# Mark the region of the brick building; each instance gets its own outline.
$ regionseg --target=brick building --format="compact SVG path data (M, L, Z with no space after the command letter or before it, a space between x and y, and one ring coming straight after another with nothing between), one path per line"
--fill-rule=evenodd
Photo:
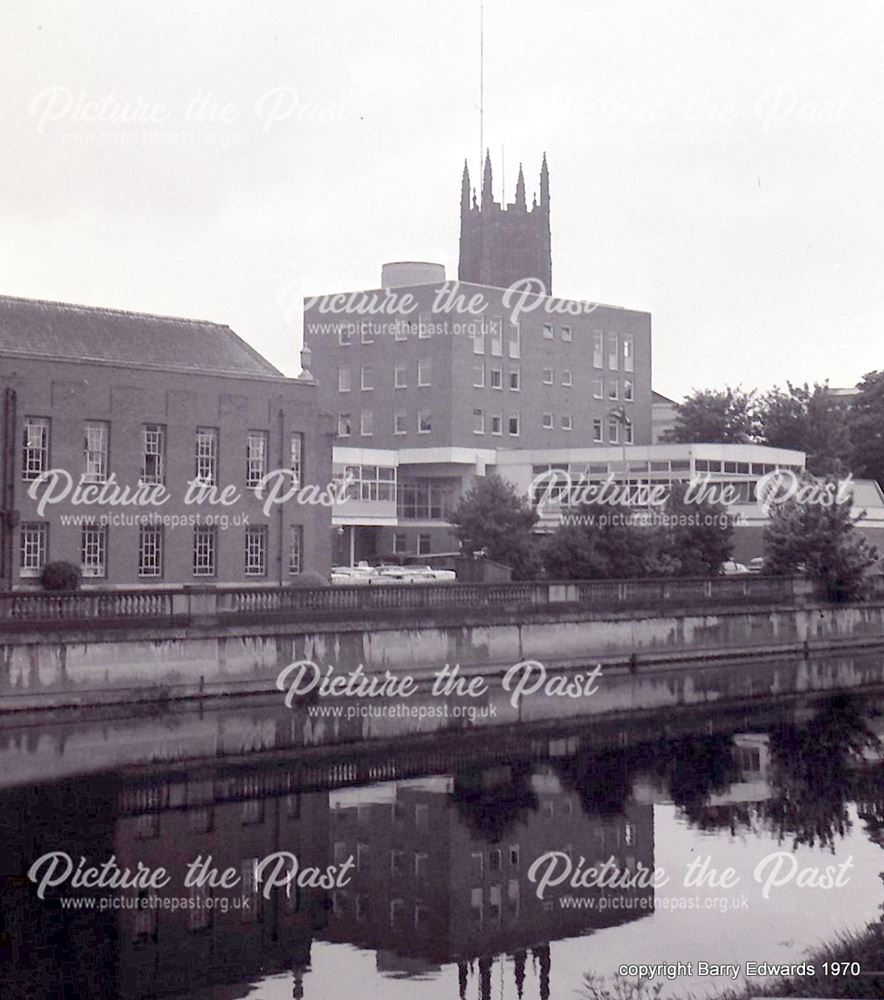
M330 559L330 508L291 500L266 507L253 488L263 475L279 469L293 495L295 483L325 487L331 480L331 423L319 414L315 382L287 379L226 326L206 322L4 297L0 299L0 393L4 402L0 424L0 589L33 583L45 561L63 559L80 565L85 584L128 586L194 583L280 583L305 569L328 570ZM61 470L54 480L46 473Z

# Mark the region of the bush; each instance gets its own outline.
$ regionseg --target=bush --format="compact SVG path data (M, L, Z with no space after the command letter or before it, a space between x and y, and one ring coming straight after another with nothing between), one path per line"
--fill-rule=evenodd
M312 588L328 586L329 582L328 579L318 572L311 570L306 570L293 578L290 582L290 586L301 588Z
M78 590L80 582L80 568L68 561L54 561L44 565L40 577L40 583L45 590L57 591Z

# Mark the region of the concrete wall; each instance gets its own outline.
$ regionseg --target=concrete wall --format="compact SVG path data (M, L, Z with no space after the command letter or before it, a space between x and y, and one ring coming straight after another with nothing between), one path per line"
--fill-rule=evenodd
M711 612L683 610L664 613L621 612L469 613L461 609L398 621L393 613L388 620L319 621L288 624L131 627L110 632L96 629L11 634L0 641L0 710L24 709L272 691L280 668L305 658L341 673L363 664L366 672L390 671L428 677L446 664L460 664L464 671L494 675L525 659L536 659L548 667L565 668L601 663L632 671L660 664L718 660L731 656L803 653L805 642L810 650L840 650L884 644L884 602L850 606L760 607Z

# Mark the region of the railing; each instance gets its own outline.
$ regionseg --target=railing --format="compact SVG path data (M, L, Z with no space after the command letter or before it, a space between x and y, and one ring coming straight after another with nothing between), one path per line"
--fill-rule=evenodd
M813 587L804 577L738 576L706 578L530 582L497 584L442 583L432 584L328 586L316 588L282 587L186 587L163 589L89 590L61 593L38 591L0 592L0 622L63 622L173 620L215 619L233 621L267 617L304 618L316 615L345 617L468 609L496 608L510 611L562 607L593 609L680 607L789 602L813 596ZM884 578L876 579L876 596L884 596Z

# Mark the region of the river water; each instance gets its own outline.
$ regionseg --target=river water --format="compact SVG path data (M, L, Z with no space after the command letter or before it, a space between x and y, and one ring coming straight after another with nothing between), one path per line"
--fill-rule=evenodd
M407 733L288 746L277 731L293 721L246 706L212 718L213 748L205 747L206 713L159 719L41 722L0 731L0 759L7 787L0 792L3 904L0 914L0 995L6 1000L64 998L310 998L314 1000L428 1000L593 997L589 976L602 991L623 966L682 962L680 969L656 969L665 996L711 996L730 987L765 983L763 964L800 963L815 949L880 917L884 863L884 780L878 736L884 735L884 692L846 697L769 700L746 707L607 721L586 719ZM172 728L178 753L85 775L66 773L81 748L130 731L133 744L148 723ZM127 888L74 884L76 867L135 872L156 885ZM262 736L233 754L216 735L246 726ZM298 877L285 883L297 859Z

